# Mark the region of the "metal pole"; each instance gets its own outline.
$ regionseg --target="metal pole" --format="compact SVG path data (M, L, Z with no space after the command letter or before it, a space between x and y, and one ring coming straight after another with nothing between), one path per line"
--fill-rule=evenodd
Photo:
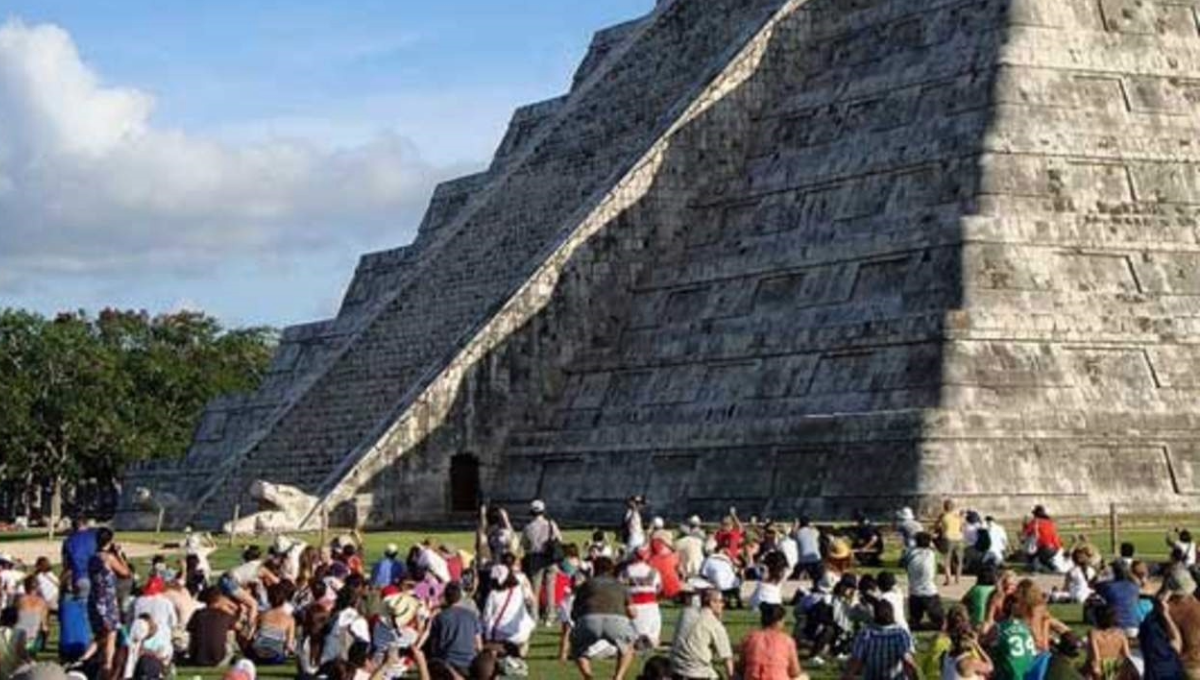
M237 532L237 524L240 518L240 503L235 505L233 515L233 519L229 536L229 545L231 548L234 544L234 540Z
M1111 554L1115 557L1118 553L1119 532L1118 525L1118 520L1117 507L1115 503L1110 503L1110 544Z
M160 505L158 511L155 533L156 538L160 537L161 534L165 516L165 507Z
M328 513L326 507L322 506L320 510L320 532L319 543L322 548L326 545L327 541L328 521Z

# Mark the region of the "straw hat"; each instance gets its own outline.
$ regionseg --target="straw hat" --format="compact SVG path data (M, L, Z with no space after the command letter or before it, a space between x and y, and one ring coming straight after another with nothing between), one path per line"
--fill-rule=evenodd
M843 560L851 558L853 553L850 544L845 539L839 538L834 538L830 544L828 558L834 560Z

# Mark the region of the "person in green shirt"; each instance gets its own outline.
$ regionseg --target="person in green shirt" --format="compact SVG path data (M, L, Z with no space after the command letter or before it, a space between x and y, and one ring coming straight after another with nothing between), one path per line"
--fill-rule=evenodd
M1028 618L1033 612L1021 610L1027 607L1028 603L1019 600L1014 603L1012 616L998 624L994 630L994 640L992 648L992 659L995 666L994 680L1024 680L1025 676L1035 664L1039 654L1033 633L1023 619Z
M976 630L981 630L986 620L989 600L996 589L996 582L997 576L995 567L991 565L983 565L980 570L976 584L971 587L963 597L961 602L968 612L971 624Z

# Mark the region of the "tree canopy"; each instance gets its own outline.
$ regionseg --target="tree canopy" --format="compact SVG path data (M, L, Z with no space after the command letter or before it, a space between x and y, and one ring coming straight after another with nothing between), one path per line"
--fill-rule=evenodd
M84 480L118 480L125 465L133 461L181 457L186 453L196 424L207 401L221 394L255 389L267 369L277 339L271 328L224 329L216 319L199 312L186 311L152 317L144 312L105 310L95 317L81 311L49 319L34 313L8 309L0 312L0 481L59 485Z

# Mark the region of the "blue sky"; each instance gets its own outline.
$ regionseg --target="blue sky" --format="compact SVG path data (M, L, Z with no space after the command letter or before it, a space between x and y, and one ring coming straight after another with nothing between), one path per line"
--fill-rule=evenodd
M343 1L7 0L0 13L0 118L18 122L0 136L0 305L45 311L113 305L161 311L186 306L209 310L231 324L300 322L331 314L360 253L409 242L434 182L485 165L514 107L564 92L594 30L648 12L653 0L507 2L474 0L445 3Z

